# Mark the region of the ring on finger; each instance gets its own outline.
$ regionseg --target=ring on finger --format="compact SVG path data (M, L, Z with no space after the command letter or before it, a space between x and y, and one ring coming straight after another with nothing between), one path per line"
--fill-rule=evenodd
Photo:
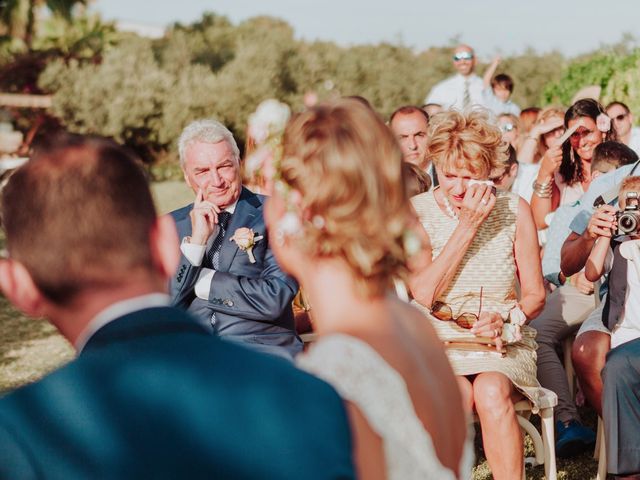
M483 205L487 205L487 203L488 203L486 199L483 198L482 197L481 202Z

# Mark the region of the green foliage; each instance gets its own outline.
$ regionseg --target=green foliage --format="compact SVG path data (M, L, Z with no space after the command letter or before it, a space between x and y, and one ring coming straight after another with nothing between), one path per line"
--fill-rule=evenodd
M635 64L631 64L629 68L615 72L613 76L611 77L603 94L603 102L606 104L614 100L623 102L629 107L632 112L637 112L635 119L637 125L640 120L640 51L636 51L634 56L635 60Z
M416 52L404 46L389 43L343 47L330 42L308 42L297 40L290 25L281 20L266 16L253 18L235 25L225 17L207 12L200 21L188 25L174 24L160 40L144 40L133 35L116 40L103 25L90 23L89 19L63 35L52 26L48 41L35 44L65 52L64 61L52 61L39 79L38 88L54 94L54 112L69 130L111 136L135 149L148 161L157 163L151 171L159 178L175 177L175 142L185 125L197 118L214 117L226 124L243 145L248 115L266 98L276 98L289 104L295 110L301 109L305 93L314 91L321 100L347 95L363 95L385 118L398 106L406 104L420 105L433 85L454 73L451 58L451 45ZM535 105L540 101L567 103L576 91L587 83L610 84L607 95L620 97L632 103L639 97L630 85L638 77L630 68L637 63L637 54L632 54L627 39L605 52L585 56L569 63L557 51L540 55L530 48L521 54L503 59L497 73L508 73L515 81L514 101L523 107ZM94 41L103 48L88 63L81 52ZM481 74L486 65L479 65L478 69ZM57 40L66 47L55 47Z
M602 52L595 53L571 62L557 81L550 84L543 90L543 104L552 104L570 105L573 96L582 88L592 85L599 85L605 92L611 79L616 75L634 68L640 55L640 49L628 54L613 49Z

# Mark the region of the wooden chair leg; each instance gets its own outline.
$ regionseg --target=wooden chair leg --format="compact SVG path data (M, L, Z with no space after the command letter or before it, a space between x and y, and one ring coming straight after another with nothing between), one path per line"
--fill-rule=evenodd
M596 480L606 480L607 471L606 447L604 426L603 421L599 416L598 421L596 441L596 449L594 453L594 458L598 458L598 469L597 473Z

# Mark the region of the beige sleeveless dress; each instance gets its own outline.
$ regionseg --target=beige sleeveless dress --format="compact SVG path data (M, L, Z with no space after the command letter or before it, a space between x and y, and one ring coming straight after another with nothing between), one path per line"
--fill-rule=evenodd
M482 286L482 311L497 311L506 322L510 310L514 307L517 301L516 282L516 267L514 255L514 244L519 197L511 193L498 191L495 207L479 229L448 288L436 299L451 306L454 318L465 312L478 313L480 308L480 290ZM500 356L496 352L460 350L453 348L446 349L449 359L457 375L471 375L483 372L494 371L505 374L519 390L537 404L539 384L536 377L536 355L535 330L525 325L522 330L523 340L507 346L505 356ZM437 204L432 191L415 196L411 200L420 220L430 239L434 259L439 255L458 224L457 220L446 215ZM429 306L424 306L413 300L414 304L430 319L442 341L462 341L476 338L469 330L461 328L453 322L440 321L429 314Z

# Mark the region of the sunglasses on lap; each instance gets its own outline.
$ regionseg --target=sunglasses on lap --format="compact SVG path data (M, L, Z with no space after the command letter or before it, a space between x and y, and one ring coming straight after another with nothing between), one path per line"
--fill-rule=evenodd
M437 301L433 303L430 313L437 319L443 321L452 321L462 328L467 329L471 329L473 326L479 319L482 307L482 299L483 289L481 286L480 291L480 304L478 313L463 312L457 317L453 319L453 309L446 303Z

